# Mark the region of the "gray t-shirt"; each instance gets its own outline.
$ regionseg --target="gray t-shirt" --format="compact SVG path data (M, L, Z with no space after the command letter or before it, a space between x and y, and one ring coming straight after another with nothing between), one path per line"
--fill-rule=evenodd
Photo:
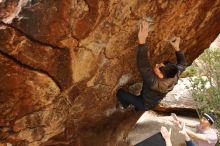
M215 146L215 145L217 142L217 135L215 131L213 131L215 130L211 128L207 129L202 129L202 127L198 124L196 127L196 132L200 134L204 134L206 136L207 140L208 141L200 140L196 140L195 142L196 146Z

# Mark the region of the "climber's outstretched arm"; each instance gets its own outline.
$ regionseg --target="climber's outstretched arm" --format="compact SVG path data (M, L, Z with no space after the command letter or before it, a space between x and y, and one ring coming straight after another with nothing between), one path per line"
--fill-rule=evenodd
M139 43L137 51L137 64L139 71L141 74L144 83L149 85L150 87L153 84L155 76L152 70L152 68L150 64L147 56L148 50L148 46L146 44L146 39L148 35L149 27L147 22L143 21L140 26L138 35L138 39Z
M179 46L180 44L180 37L174 37L170 40L169 41L169 42L174 49L175 49L176 53L177 62L177 66L181 74L185 69L186 67L186 61L185 56L183 51L181 51Z

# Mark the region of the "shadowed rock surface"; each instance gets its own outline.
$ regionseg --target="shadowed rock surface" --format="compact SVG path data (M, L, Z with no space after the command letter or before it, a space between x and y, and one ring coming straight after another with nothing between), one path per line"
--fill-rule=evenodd
M0 0L0 82L0 112L0 139L2 144L9 143L20 146L48 146L102 146L129 145L126 141L127 134L142 113L128 112L122 113L115 109L117 103L115 94L120 85L129 85L141 81L136 65L136 50L138 25L141 19L151 19L153 24L147 41L150 47L149 54L152 65L168 59L174 62L175 58L174 51L166 41L174 35L182 37L181 49L185 52L188 65L203 52L216 37L220 30L220 0L211 1L207 0L180 0L176 1L168 0L149 1L143 0L64 0ZM161 111L166 111L167 107L163 107Z

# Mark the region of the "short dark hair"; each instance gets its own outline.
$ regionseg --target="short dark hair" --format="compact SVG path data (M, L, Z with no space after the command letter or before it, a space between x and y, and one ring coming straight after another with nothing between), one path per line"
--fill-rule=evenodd
M164 62L164 64L165 66L159 68L162 73L163 74L165 78L171 78L175 77L178 72L178 68L177 65L172 63L168 61Z
M211 126L213 124L216 119L214 115L211 113L204 113L203 116L206 120L207 119Z

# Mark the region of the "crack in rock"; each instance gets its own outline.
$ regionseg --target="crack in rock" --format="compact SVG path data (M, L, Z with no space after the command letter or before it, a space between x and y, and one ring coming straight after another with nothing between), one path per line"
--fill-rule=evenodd
M61 92L62 90L62 88L58 81L52 76L47 72L41 69L38 69L23 63L12 56L2 51L4 49L1 49L0 52L0 54L7 58L11 60L20 66L29 70L35 71L40 73L45 74L53 80L54 82L58 87Z
M48 43L42 42L38 40L27 34L18 28L9 24L8 24L1 22L0 21L0 25L4 25L0 27L3 28L5 27L3 26L8 27L9 27L17 31L27 38L31 41L36 43L42 45L50 47L54 49L63 50L68 48L62 48Z

